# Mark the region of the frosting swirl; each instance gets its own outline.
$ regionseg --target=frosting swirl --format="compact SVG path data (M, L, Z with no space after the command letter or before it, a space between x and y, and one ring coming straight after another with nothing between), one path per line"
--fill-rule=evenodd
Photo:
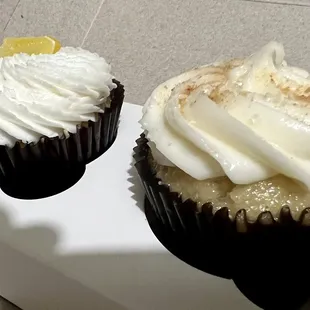
M159 164L167 166L177 166L195 179L202 180L226 175L234 184L249 184L281 174L299 181L310 190L310 78L309 73L301 69L289 66L284 60L284 50L282 45L272 41L256 53L245 59L226 62L198 68L171 79L156 88L144 106L141 123L151 144L154 157Z
M97 55L80 48L65 47L55 54L43 54L37 55L17 54L11 57L0 58L0 145L13 146L16 141L20 140L26 143L37 142L41 136L53 137L62 136L67 132L75 133L77 124L82 122L96 119L96 113L103 113L111 90L116 87L112 81L113 77L110 72L110 67L105 60Z

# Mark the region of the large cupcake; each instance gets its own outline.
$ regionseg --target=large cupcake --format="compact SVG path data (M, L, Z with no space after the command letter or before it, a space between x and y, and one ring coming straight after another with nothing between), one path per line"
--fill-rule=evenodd
M211 273L233 279L251 299L264 308L292 309L309 295L300 280L309 276L303 263L310 257L305 250L309 241L310 162L310 76L308 72L288 65L284 60L284 50L282 44L271 42L256 53L245 59L235 59L198 68L171 79L156 88L144 106L141 122L144 132L135 150L136 166L145 188L148 204L164 234L172 234L179 243L177 251L189 260L197 267Z
M80 48L66 47L61 48L57 40L48 37L36 38L6 39L0 50L0 166L0 175L2 179L8 179L15 175L15 171L31 171L49 167L55 168L60 165L64 166L80 164L86 164L106 151L116 138L118 123L124 95L123 86L112 76L110 65L100 56Z

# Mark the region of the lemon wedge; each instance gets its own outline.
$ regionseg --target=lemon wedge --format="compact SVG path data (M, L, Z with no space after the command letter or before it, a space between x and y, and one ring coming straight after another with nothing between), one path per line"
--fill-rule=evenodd
M20 53L25 53L30 55L37 54L35 55L42 54L53 54L59 51L61 47L61 45L59 41L51 37L47 36L41 37L33 37L11 38L5 38L1 47L0 45L0 57L5 57Z

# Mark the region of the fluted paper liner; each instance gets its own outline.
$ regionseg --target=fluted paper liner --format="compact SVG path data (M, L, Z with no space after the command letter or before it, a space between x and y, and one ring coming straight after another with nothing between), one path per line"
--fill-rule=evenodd
M149 162L150 151L145 137L142 133L134 150L135 165L141 179L146 195L145 211L152 230L161 242L175 255L195 267L211 274L234 280L240 290L251 300L264 309L297 309L310 295L303 281L308 281L310 273L303 263L310 259L310 251L306 248L310 242L310 208L304 209L297 222L292 217L289 207L283 205L278 220L275 220L270 212L262 212L254 223L247 220L246 210L241 209L232 220L226 207L214 213L212 205L207 203L199 209L194 201L190 200L183 201L179 194L170 191L168 186L161 183Z

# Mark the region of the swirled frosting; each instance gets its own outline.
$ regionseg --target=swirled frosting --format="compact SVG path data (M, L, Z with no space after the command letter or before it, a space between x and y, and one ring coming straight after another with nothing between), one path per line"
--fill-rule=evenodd
M144 106L141 123L149 140L153 155L158 163L165 166L176 166L198 181L226 175L234 184L251 184L281 174L299 181L310 190L310 78L309 73L301 69L289 66L284 60L285 55L283 45L272 41L256 53L245 59L230 61L198 68L171 79L156 88Z
M96 119L96 114L104 112L111 90L115 88L110 71L110 67L105 60L97 55L80 48L65 47L55 54L43 54L37 55L17 54L11 57L0 58L0 144L11 146L18 140L28 143L38 141L41 136L53 137L62 136L67 132L75 133L77 124L82 122Z

